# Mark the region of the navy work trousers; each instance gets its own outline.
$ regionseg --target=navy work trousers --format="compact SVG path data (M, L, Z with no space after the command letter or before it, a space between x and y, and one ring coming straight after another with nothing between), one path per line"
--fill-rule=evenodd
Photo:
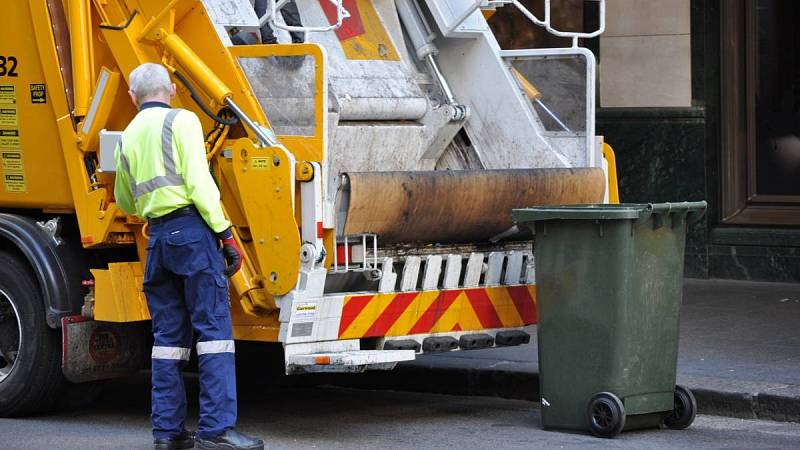
M176 437L183 429L186 412L186 396L181 371L190 354L193 334L197 337L197 351L199 363L200 405L198 436L202 438L214 437L235 426L237 410L234 349L228 293L228 283L223 273L224 261L215 236L202 218L196 213L167 219L151 221L149 229L148 255L145 269L144 288L153 325L154 343L152 354L152 416L153 434L156 439Z

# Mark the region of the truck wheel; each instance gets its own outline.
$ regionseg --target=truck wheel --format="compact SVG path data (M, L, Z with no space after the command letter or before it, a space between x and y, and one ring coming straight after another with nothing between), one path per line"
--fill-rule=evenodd
M47 326L41 295L37 285L25 262L5 252L0 252L0 416L4 417L25 415L51 407L59 392L66 382L61 371L61 349L59 332Z
M664 420L664 425L672 429L684 429L690 426L693 422L696 416L696 399L690 390L682 386L677 385L675 389L674 394L674 410Z
M625 409L623 403L615 394L608 392L601 392L593 396L588 405L587 412L590 430L596 436L606 438L611 438L617 436L623 429L625 425Z

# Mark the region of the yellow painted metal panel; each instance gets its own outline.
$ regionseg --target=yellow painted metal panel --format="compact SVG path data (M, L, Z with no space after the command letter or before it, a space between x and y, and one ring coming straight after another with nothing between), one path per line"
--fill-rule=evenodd
M73 78L73 89L75 100L75 116L81 117L86 115L89 109L92 82L91 41L90 16L90 0L68 0L68 10Z
M141 289L143 277L142 267L137 261L128 263L111 263L108 270L92 270L92 274L95 280L95 301L94 316L95 320L114 322L127 322L149 320L150 318L145 296Z
M239 302L233 301L231 304L231 310L234 338L238 340L242 340L268 342L278 342L278 338L280 327L277 311L263 316L256 316L246 313Z
M81 148L85 150L90 149L99 149L99 134L102 129L107 129L107 123L116 99L120 96L119 87L121 76L119 72L115 71L111 71L104 67L101 71L108 77L102 93L102 97L98 99L97 96L101 95L101 92L95 90L93 99L97 100L97 107L93 112L93 116L80 123L78 129ZM88 132L84 133L84 127L86 120L91 120ZM108 185L113 185L113 178L108 178Z
M261 276L259 281L271 295L283 295L295 287L299 273L301 244L298 225L295 221L293 204L295 183L292 173L295 164L289 153L281 147L260 148L255 146L250 139L239 139L234 145L232 154L233 174L243 201L239 203L246 217L249 230L252 239L245 247L250 255L255 255L256 265ZM269 162L267 170L259 170L254 164L258 165L262 157ZM268 305L257 305L266 308Z
M56 79L46 78L46 71L54 67L44 67L36 40L30 38L34 27L34 21L47 21L49 17L40 18L32 17L28 0L13 0L3 3L3 14L14 19L3 21L3 37L0 41L0 177L0 207L72 209L72 197L68 183L63 159L60 155L59 135L56 125L56 116L66 109L66 102L58 68L56 64ZM47 40L47 35L36 39ZM52 36L49 41L52 48Z
M140 290L143 278L142 267L137 261L130 263L111 263L108 270L91 270L95 281L95 301L94 316L95 320L113 322L126 322L150 320L145 294ZM245 313L238 302L232 302L231 311L234 335L235 339L268 342L277 342L280 325L277 313L269 314L262 317L258 317Z
M234 339L239 340L266 342L278 342L279 327L262 325L239 325L233 324L233 333Z

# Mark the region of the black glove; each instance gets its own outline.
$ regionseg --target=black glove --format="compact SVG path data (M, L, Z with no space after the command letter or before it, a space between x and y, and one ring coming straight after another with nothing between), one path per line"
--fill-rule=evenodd
M242 251L238 244L234 239L230 228L229 228L217 234L217 238L222 242L222 250L226 263L226 267L224 272L227 277L230 277L240 270L242 262Z

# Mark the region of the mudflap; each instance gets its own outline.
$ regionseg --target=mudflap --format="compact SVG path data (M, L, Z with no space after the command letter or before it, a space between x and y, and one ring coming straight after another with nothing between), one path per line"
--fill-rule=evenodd
M145 351L147 340L147 324L142 322L124 323L115 323L94 321L81 316L62 317L62 368L64 376L71 382L78 383L128 376L145 367L148 355Z

